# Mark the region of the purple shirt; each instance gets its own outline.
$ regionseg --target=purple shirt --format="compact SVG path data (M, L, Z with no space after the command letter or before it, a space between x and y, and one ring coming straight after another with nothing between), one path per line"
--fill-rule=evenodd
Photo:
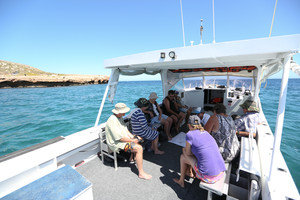
M212 176L218 175L221 172L226 170L224 161L220 153L217 145L216 142L212 136L206 131L192 130L194 131L189 131L186 136L186 141L191 145L191 149L192 153L196 156L199 170L199 172L205 175Z

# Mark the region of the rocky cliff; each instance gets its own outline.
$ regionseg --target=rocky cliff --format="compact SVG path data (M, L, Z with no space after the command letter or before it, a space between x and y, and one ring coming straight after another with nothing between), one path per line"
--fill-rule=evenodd
M109 79L109 76L101 75L84 75L62 74L58 74L46 72L30 66L11 62L5 61L0 60L0 88L5 88L28 87L46 87L69 86L73 85L96 84L100 84L107 83Z

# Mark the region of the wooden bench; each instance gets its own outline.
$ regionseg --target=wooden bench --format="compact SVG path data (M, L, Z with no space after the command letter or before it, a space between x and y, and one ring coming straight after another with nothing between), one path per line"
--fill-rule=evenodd
M226 169L225 173L224 171L224 176L218 181L216 183L210 184L200 181L200 185L199 183L200 188L202 188L208 191L207 199L210 200L212 199L212 193L214 193L220 196L224 195L223 194L227 195L228 194L229 182L231 170L231 163L225 163Z
M46 176L42 177L31 183L1 198L1 200L15 200L20 199L24 200L41 199L47 200L58 199L65 199L88 200L93 199L92 184L87 180L80 174L70 166L68 165L54 171Z

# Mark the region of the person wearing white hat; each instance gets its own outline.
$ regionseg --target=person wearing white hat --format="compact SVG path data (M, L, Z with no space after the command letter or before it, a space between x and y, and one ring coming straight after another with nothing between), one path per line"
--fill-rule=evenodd
M134 137L128 130L126 125L123 119L123 115L131 109L125 105L127 104L121 103L117 103L112 111L114 113L109 118L106 123L106 127L105 128L107 143L110 149L114 151L122 149L126 151L129 150L134 153L136 153L136 161L139 173L139 178L145 179L147 180L152 178L152 176L143 171L143 150L142 146L137 142L139 142L138 138Z
M151 124L157 123L161 123L164 127L164 131L166 134L168 138L168 140L171 140L172 138L170 131L173 121L174 120L170 117L167 117L169 116L163 114L161 109L156 100L158 97L156 93L154 92L152 92L149 97L149 100L150 104L148 109L146 112L150 115L151 119Z

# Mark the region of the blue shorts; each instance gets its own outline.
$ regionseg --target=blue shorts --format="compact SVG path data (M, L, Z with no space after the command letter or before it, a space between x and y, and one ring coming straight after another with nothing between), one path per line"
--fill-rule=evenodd
M160 122L158 118L160 117L158 116L156 116L151 119L151 124L157 123L161 123L161 120ZM169 117L166 115L162 114L161 119L162 121L162 119L166 119Z
M185 113L187 113L188 109L186 108L179 108L179 111Z

